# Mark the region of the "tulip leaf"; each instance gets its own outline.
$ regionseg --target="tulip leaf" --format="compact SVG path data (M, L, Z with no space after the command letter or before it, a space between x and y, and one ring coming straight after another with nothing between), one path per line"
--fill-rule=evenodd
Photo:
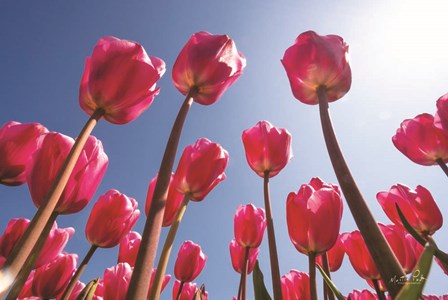
M99 283L99 278L95 278L88 283L77 297L76 300L91 300L93 297L95 293L97 287Z
M272 299L268 292L264 283L264 276L259 266L258 260L257 260L254 267L253 272L253 280L254 290L255 300L272 300Z
M316 265L320 272L326 284L331 290L338 300L343 300L345 299L336 286L331 280L328 276L324 271L320 265L316 264Z
M426 245L424 250L414 270L410 276L407 280L404 286L400 291L395 300L417 300L422 298L422 292L429 274L430 269L435 251L435 247L434 243L430 241ZM399 279L398 278L398 283L404 282Z

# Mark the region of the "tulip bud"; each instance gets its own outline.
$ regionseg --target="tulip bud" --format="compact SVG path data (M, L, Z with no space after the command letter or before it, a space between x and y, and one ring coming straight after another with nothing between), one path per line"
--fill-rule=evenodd
M234 238L230 243L229 247L232 265L235 271L241 274L243 272L245 261L245 256L246 248L239 245L239 244ZM249 248L249 252L247 274L249 274L253 271L259 252L259 248Z
M249 165L259 176L264 177L264 172L269 172L269 177L272 177L278 174L286 165L292 157L291 140L291 135L286 129L274 127L272 124L267 121L260 121L253 127L245 130L242 135L247 161Z
M130 265L126 263L120 263L115 266L108 268L104 271L103 280L103 296L104 300L110 300L125 299L132 274L132 269Z
M391 187L391 189L387 192L379 192L376 197L384 211L391 221L395 224L403 227L403 225L397 211L396 205L398 205L404 216L411 226L418 232L424 235L431 235L443 225L443 217L438 207L431 194L427 189L420 185L414 190L402 184L398 184Z
M266 226L267 225L265 216L265 212L263 208L258 208L251 204L242 206L242 204L238 207L234 216L234 232L235 240L243 247L258 248L261 244Z
M32 164L32 157L34 153L38 148L41 140L40 137L49 131L45 127L38 123L33 123L23 124L12 121L5 124L0 129L0 184L12 186L20 185L26 182L26 175Z
M187 146L183 152L173 179L173 183L179 192L190 197L194 201L202 201L210 191L220 182L226 178L224 171L228 162L228 152L218 144L211 141L205 138L200 138L195 144Z
M310 283L309 274L295 270L291 270L290 272L282 276L281 281L282 292L282 296L283 300L309 299L310 299Z
M429 114L425 113L419 115L412 119L405 119L400 125L400 127L392 138L393 143L398 150L415 163L422 165L428 166L437 164L438 159L445 163L448 162L448 135L441 129L434 126L434 117Z
M296 249L302 253L307 254L313 252L317 254L322 253L330 249L335 244L338 239L343 207L340 191L338 187L334 185L325 183L319 178L316 177L311 179L310 184L303 184L297 193L292 192L287 196L286 212L288 231L290 238Z
M125 235L127 235L136 222L141 212L137 208L138 204L136 200L125 195L116 190L111 189L99 198L93 207L86 225L86 236L88 241L93 245L103 248L110 248L116 246Z
M58 214L72 214L80 211L88 204L100 183L108 164L108 158L103 149L102 143L94 137L90 136L86 143L55 209ZM33 202L38 208L43 203L74 143L73 139L67 136L53 132L45 135L40 149L36 152L34 165L27 177L28 185Z
M135 263L142 237L138 232L131 231L120 240L119 249L118 259L118 263L126 262L132 267L134 267Z
M87 114L92 115L95 110L100 109L104 111L104 118L108 121L115 124L124 124L133 121L150 106L159 91L155 84L165 72L165 62L159 58L152 56L148 56L143 47L135 42L108 36L100 39L94 49L92 56L87 58L84 73L80 84L79 99L80 106Z
M192 300L195 295L196 291L196 283L188 282L181 283L180 281L176 280L174 283L172 293L172 299L175 300ZM177 298L179 291L181 285L182 285L182 289L179 298Z
M294 97L306 104L319 104L317 93L318 88L324 88L329 102L337 101L348 92L351 86L351 72L348 55L348 46L339 35L328 35L322 36L312 31L308 31L299 35L296 40L294 45L287 49L281 61L286 71Z
M177 258L175 263L174 272L176 279L183 282L190 282L194 280L200 273L203 269L206 263L207 257L202 251L200 246L188 240L183 243L179 250Z
M183 95L187 95L192 88L198 89L193 97L195 102L205 105L209 105L215 103L230 85L234 83L241 74L246 65L246 60L243 54L238 51L234 42L226 35L213 35L207 32L194 33L179 54L173 67L172 78L174 85Z

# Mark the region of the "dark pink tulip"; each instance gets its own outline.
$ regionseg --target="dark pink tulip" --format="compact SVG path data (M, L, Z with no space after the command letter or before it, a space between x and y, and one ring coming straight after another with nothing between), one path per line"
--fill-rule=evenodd
M182 288L180 296L178 300L192 300L195 294L196 290L196 283L188 282L184 282ZM172 293L172 298L173 300L177 300L177 297L179 289L181 284L177 279L174 283Z
M103 149L102 143L94 137L90 136L87 141L55 209L58 214L72 214L80 211L88 204L100 183L108 164L108 158ZM27 179L28 185L34 204L38 207L43 203L55 179L74 143L73 139L67 136L53 132L45 135L41 147L36 153L34 166L28 174Z
M292 192L287 196L286 213L289 236L296 249L302 253L307 254L313 252L318 254L329 250L336 242L338 238L343 208L341 195L338 187L334 185L325 183L319 178L316 177L311 179L310 184L303 184L297 193Z
M448 130L448 93L439 98L437 101L437 111L434 117L434 122L435 126L441 129Z
M264 172L269 172L269 177L276 176L286 165L292 157L291 139L291 135L286 129L276 127L267 121L259 121L254 127L245 130L242 135L242 139L244 146L247 161L249 165L259 176L264 177Z
M207 257L202 251L200 246L189 240L183 243L180 248L178 254L175 264L174 270L174 274L177 280L185 282L190 282L194 280L200 273L203 269L206 263Z
M86 225L86 234L87 240L92 244L104 248L108 248L116 246L125 235L129 233L129 232L136 222L141 212L137 208L138 204L136 200L125 195L116 190L112 189L101 195L93 207Z
M267 224L266 221L265 212L263 208L258 208L251 204L246 205L241 205L238 207L234 216L234 232L235 240L243 247L258 248L262 241L265 229Z
M43 298L54 298L64 290L68 284L73 274L74 274L77 263L78 257L76 254L66 254L61 254L49 263L36 269L34 275L32 286L33 295Z
M69 297L68 296L68 300L77 300L78 295L80 294L85 287L86 285L80 281L77 281L77 282ZM55 298L57 299L55 300L61 300L63 292Z
M129 284L132 274L132 269L130 265L126 263L120 263L115 266L108 268L104 271L103 278L103 300L124 300L126 296Z
M448 300L448 295L437 296L433 295L422 295L422 299L425 300Z
M205 105L209 105L216 102L230 85L241 75L243 70L246 65L246 60L243 54L237 50L236 46L233 40L226 35L213 35L207 32L198 32L193 34L179 54L173 67L172 76L173 83L176 87L183 95L187 95L192 88L197 88L197 93L194 97L195 102Z
M32 163L32 155L38 148L41 140L40 137L49 131L45 127L38 123L30 123L22 124L11 120L0 128L0 184L12 186L20 185L26 182L26 175L30 168Z
M234 238L230 243L229 247L232 265L235 271L241 274L243 270L245 262L245 256L246 248L239 245L239 244ZM248 259L249 261L247 271L246 273L249 274L253 271L259 252L259 248L249 248L249 255Z
M358 230L349 233L341 234L341 238L344 245L345 250L352 266L359 276L365 279L380 279L379 273L364 242L363 238Z
M343 259L344 257L345 251L340 235L333 247L326 252L327 254L327 258L330 272L334 272L338 270L342 264ZM323 265L322 260L322 255L316 257L316 263L320 265L321 266Z
M403 226L398 214L396 207L397 203L406 219L416 231L424 235L431 235L443 225L443 218L439 209L430 192L425 187L418 185L415 190L401 184L398 184L391 187L391 189L387 192L379 192L376 197L386 214L393 223L397 225Z
M210 191L220 182L227 177L224 172L228 162L228 152L219 145L205 138L200 138L195 144L187 146L184 150L181 157L176 171L174 175L173 182L179 192L190 197L194 201L202 201Z
M138 43L109 36L100 39L94 49L92 56L87 58L80 86L79 97L80 106L87 114L92 115L95 110L100 109L105 110L104 118L108 121L115 124L124 124L133 121L150 106L159 91L155 84L165 72L165 62L159 58L152 56L148 56L144 48Z
M368 290L364 290L360 291L358 290L354 290L350 293L349 293L346 299L355 300L377 300L378 298L378 296L374 293Z
M296 271L298 270L291 270L290 272L282 276L281 281L282 292L282 296L283 300L310 300L310 291L309 289L310 285L309 280L310 282L309 276L307 273Z
M29 275L23 287L18 296L18 299L28 299L34 296L32 289L33 281L35 272L33 269Z
M397 149L412 161L418 164L428 166L437 164L437 159L448 163L448 135L441 129L434 126L434 117L428 113L423 113L412 119L407 119L402 122L396 133L392 138L393 143Z
M36 268L46 264L53 260L64 248L68 241L73 235L75 231L73 227L63 228L58 228L55 221L41 252L40 253L38 258L35 263L34 268ZM12 219L8 224L3 235L0 238L0 256L8 257L13 248L25 231L30 222L28 219L21 218L19 219Z
M281 61L285 69L295 98L306 104L318 104L317 92L318 88L324 88L326 92L329 102L338 100L348 92L351 86L351 71L349 63L348 50L348 46L339 35L328 35L322 36L312 31L308 31L299 35L292 46L286 50L283 58Z
M448 275L448 265L444 263L437 258L435 258L435 260L445 274Z
M184 195L178 191L173 183L173 178L174 173L172 173L169 184L168 191L164 213L164 216L162 226L171 226L184 197ZM157 176L151 180L148 189L145 207L146 217L148 214L149 210L152 200L157 179Z
M6 261L6 258L2 256L0 256L0 267L1 269Z
M131 231L120 240L118 258L118 263L126 262L132 267L134 267L139 248L142 239L141 235L137 232Z

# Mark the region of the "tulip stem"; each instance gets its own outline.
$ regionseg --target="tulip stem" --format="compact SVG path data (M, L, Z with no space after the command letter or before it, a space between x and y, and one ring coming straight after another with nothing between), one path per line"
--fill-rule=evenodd
M164 243L162 252L158 263L156 272L149 299L158 300L160 296L163 279L165 273L169 258L175 238L178 229L187 206L189 202L190 196L189 194L186 194L178 210L174 220L169 230L168 234ZM141 299L147 299L145 297Z
M16 278L18 273L22 269L25 262L32 250L47 223L50 218L67 183L87 140L98 121L105 113L103 109L96 109L86 123L76 139L74 144L48 194L31 221L27 229L8 257L3 267L0 271L0 279L7 271L12 278ZM4 297L4 293L0 293L0 298Z
M322 259L323 269L328 278L331 279L331 274L328 261L328 252L324 252L322 255ZM327 282L323 281L324 287L323 285L324 295L324 299L333 300L335 300L335 297L333 293L326 283Z
M145 224L141 242L137 256L135 265L129 286L126 300L142 299L146 299L148 291L152 270L154 263L160 236L165 207L169 184L180 137L185 120L189 110L193 102L193 98L197 92L197 87L192 87L185 99L180 109L172 128L160 166L152 200Z
M278 257L275 236L273 220L270 198L269 187L269 171L264 171L264 202L266 213L267 226L268 240L270 259L271 269L271 275L272 279L274 300L282 300L281 284Z
M184 281L181 281L179 287L178 294L177 292L176 300L179 300L181 295L182 290L184 285Z
M373 279L372 281L376 292L379 300L386 300L384 293L380 288L379 283L377 279Z
M23 267L20 271L6 299L18 299L19 294L26 282L34 266L47 239L48 235L52 228L55 221L59 213L53 212L50 217L47 223L37 241L30 254L26 260Z
M444 172L446 175L447 177L448 175L448 166L444 163L442 159L438 158L436 161L441 168Z
M93 245L92 245L82 261L80 265L71 279L62 296L61 295L61 300L67 300L70 296L76 284L83 272L87 266L88 263L98 247L99 246Z
M310 289L310 299L313 300L317 300L317 296L316 277L316 253L312 252L310 252L309 254L308 252L309 264L309 269Z
M249 247L245 247L245 252L243 269L241 273L240 285L238 295L238 300L245 300L246 298L246 291L247 277L247 273L249 262L249 253L250 249Z
M360 192L356 184L346 163L334 132L329 112L329 107L325 87L321 87L317 89L319 101L319 105L322 128L325 141L330 158L339 183L351 212L369 251L384 282L391 296L395 297L401 289L402 285L393 284L390 278L406 276L384 237Z

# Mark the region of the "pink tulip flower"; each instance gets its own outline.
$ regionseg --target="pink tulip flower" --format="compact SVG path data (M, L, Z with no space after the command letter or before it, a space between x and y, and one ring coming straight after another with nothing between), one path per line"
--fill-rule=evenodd
M0 184L11 186L15 186L20 185L26 182L26 175L30 168L32 163L32 159L34 152L38 149L41 140L40 137L49 131L44 126L38 123L31 123L23 124L14 121L10 121L0 128Z
M236 46L233 40L226 35L213 35L207 32L198 32L193 34L179 54L173 67L172 75L172 79L175 86L183 95L187 95L192 88L198 89L194 97L195 102L205 105L215 104L228 87L236 81L241 74L246 65L246 60L243 54L237 50Z
M108 121L115 124L124 124L133 121L149 107L160 90L156 87L156 83L165 72L165 62L159 58L152 56L148 56L144 48L135 42L108 36L100 39L94 49L92 56L87 58L83 75L81 81L79 95L79 102L81 107L87 114L92 115L95 110L100 109L104 110L104 118Z
M330 272L334 272L338 270L341 267L345 252L343 244L341 240L341 237L339 236L334 245L334 246L327 251L327 258ZM322 255L320 255L316 257L316 263L320 265L321 266L323 266L322 257Z
M317 93L318 88L324 88L329 102L337 101L348 92L351 86L351 71L349 63L348 50L348 46L339 35L328 35L322 36L312 31L308 31L299 35L294 44L285 51L283 59L281 61L286 71L294 97L306 104L319 104Z
M150 282L148 293L148 297L149 297L151 289L152 289L153 284L157 270L157 268L153 268L152 270ZM167 274L168 275L164 275L162 282L161 292L160 292L161 294L169 282L171 278L171 275Z
M176 187L178 191L185 195L189 195L190 199L194 201L202 201L210 191L220 182L227 177L224 172L228 162L228 152L219 145L205 138L200 138L195 144L187 146L183 152L173 179L173 183Z
M67 254L65 253L60 255L49 263L40 267L35 270L32 286L33 295L38 296L45 299L54 298L59 294L63 292L75 271L78 259L77 254Z
M32 289L33 282L34 278L35 270L31 271L27 279L20 292L18 296L18 299L32 299L34 296Z
M86 285L80 281L78 280L69 297L68 296L68 300L77 300L78 295L82 292ZM63 295L63 291L61 294L56 297L56 300L61 300Z
M267 121L260 121L253 127L245 130L242 135L242 140L244 145L247 161L249 165L260 177L264 178L264 173L269 171L269 177L274 177L283 169L292 157L291 138L291 134L285 129L276 127Z
M422 299L425 300L448 300L448 294L446 295L439 296L433 295L422 295Z
M58 214L72 214L80 211L88 204L100 183L108 164L108 158L103 149L102 143L94 137L90 136L86 143L55 209ZM74 143L73 139L67 136L57 133L52 132L45 135L41 147L36 153L34 165L27 177L28 185L33 202L38 207L43 203L64 162Z
M363 290L361 291L357 290L353 290L352 292L348 294L347 299L354 300L377 300L378 298L377 294L374 293L368 290Z
M207 257L202 251L200 246L189 240L183 243L180 248L178 254L175 264L174 270L174 274L177 280L184 282L190 282L194 280L200 273L203 269L206 263Z
M265 212L263 208L258 208L251 204L246 205L241 205L238 207L234 216L234 232L235 240L243 247L258 248L261 244L266 226L267 225L266 221Z
M379 192L376 197L386 214L393 223L397 225L403 226L398 214L396 207L396 203L399 206L409 224L418 232L424 235L431 235L443 225L443 218L441 212L438 207L431 194L426 188L420 185L414 190L402 184L397 184L392 186L388 192Z
M418 164L428 166L437 164L438 159L445 163L448 162L448 135L441 129L434 126L434 117L428 113L423 113L412 119L407 119L402 122L399 129L397 129L396 133L392 138L393 143L397 149L412 161Z
M103 248L110 248L116 246L125 235L127 235L136 222L141 212L137 208L138 204L136 200L125 195L116 190L112 189L101 195L93 207L86 225L86 230L85 230L87 239L91 244Z
M448 130L448 93L442 96L438 99L436 104L437 106L437 111L434 117L434 125L437 127L446 131Z
M172 299L175 300L190 300L194 299L194 296L196 292L196 283L188 282L181 283L180 281L176 280L174 283L172 293ZM177 296L181 285L182 283L182 288L179 299Z
M173 178L174 173L172 173L170 180L166 202L163 221L162 226L166 227L171 226L184 197L184 195L178 191L173 183ZM155 187L157 180L157 176L151 180L148 189L145 207L145 212L147 217L149 211L153 196Z
M118 263L122 263L124 262L128 263L132 267L134 267L135 263L142 237L138 232L131 231L120 240L119 246Z
M288 195L286 205L286 212L288 231L291 240L298 251L305 254L312 253L318 254L329 250L336 242L338 238L343 208L341 194L338 187L334 185L325 183L319 178L316 177L311 179L310 184L303 184L297 193L292 192Z
M235 271L241 274L243 272L245 261L245 256L246 248L239 245L239 244L234 238L230 243L229 247L232 265ZM248 265L246 274L250 274L253 270L259 253L259 248L249 248Z
M310 281L308 273L301 272L296 270L291 270L290 272L282 276L281 280L282 296L283 300L294 300L301 299L306 300L310 299Z

